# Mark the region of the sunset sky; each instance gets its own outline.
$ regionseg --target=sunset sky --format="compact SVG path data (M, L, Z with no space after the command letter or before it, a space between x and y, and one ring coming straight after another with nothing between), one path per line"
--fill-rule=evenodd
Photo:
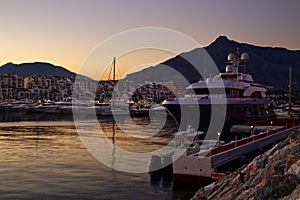
M283 47L294 50L300 49L300 27L299 23L300 17L300 4L299 0L220 0L160 0L150 1L146 0L25 0L0 0L0 65L10 62L17 63L40 61L62 66L72 71L77 72L95 47L112 36L134 28L153 27L160 27L175 30L189 36L203 46L208 45L221 35L226 35L229 39L264 46L274 46ZM171 52L157 51L143 51L143 55L125 56L117 62L122 74L136 67L160 62L172 56ZM106 67L101 61L101 55L96 67ZM122 55L114 55L118 57Z

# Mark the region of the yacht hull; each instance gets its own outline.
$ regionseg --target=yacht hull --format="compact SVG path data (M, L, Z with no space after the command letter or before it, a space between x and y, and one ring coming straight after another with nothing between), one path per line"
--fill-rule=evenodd
M250 122L274 117L267 105L267 100L262 99L260 100L254 100L247 102L243 104L234 103L228 104L208 104L194 103L194 104L186 102L166 101L163 104L171 115L177 122L181 127L186 127L187 125L191 125L195 128L200 131L207 132L228 132L232 125ZM225 140L227 138L222 138Z

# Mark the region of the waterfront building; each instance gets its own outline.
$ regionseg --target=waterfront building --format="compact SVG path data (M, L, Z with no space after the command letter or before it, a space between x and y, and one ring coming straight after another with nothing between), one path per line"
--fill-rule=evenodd
M60 101L67 98L75 98L81 100L95 100L101 102L110 101L114 92L117 101L121 101L126 102L130 100L137 102L142 101L160 102L166 99L175 97L173 91L178 92L180 87L172 82L163 82L159 84L148 82L138 85L132 81L124 80L126 81L106 80L96 81L88 78L82 77L73 78L68 78L57 76L35 75L27 76L23 77L16 74L6 74L1 76L0 77L0 101L7 101L23 100L34 101L46 101L44 100Z
M23 87L23 79L17 75L15 74L6 74L1 76L0 77L0 99L13 100L18 98L18 91L20 91Z

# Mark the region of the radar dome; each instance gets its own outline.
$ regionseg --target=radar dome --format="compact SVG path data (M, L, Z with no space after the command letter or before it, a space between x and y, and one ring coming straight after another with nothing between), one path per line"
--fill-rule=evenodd
M228 61L232 61L235 60L235 55L233 53L229 53L231 54L228 54Z
M225 72L229 73L227 72L233 72L234 69L233 68L231 65L227 65L225 69Z
M248 53L245 52L241 54L241 60L249 60L249 57Z

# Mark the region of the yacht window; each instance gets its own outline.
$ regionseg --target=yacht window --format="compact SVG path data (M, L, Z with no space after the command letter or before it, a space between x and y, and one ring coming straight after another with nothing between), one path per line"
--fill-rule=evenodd
M195 94L209 94L209 90L207 88L204 88L200 89L194 89Z
M222 88L209 88L211 89L203 88L196 88L195 90L194 88L194 93L198 95L213 94L224 94L224 89ZM188 93L189 94L193 94L193 90L189 90ZM228 92L226 91L225 91L226 93Z
M251 98L262 98L262 96L261 92L255 91L257 92L253 92L251 95Z
M238 89L226 88L226 93L228 97L232 97L239 98L241 93L242 92Z
M237 78L237 74L235 73L233 74L226 74L222 75L222 79L225 80L236 80Z

